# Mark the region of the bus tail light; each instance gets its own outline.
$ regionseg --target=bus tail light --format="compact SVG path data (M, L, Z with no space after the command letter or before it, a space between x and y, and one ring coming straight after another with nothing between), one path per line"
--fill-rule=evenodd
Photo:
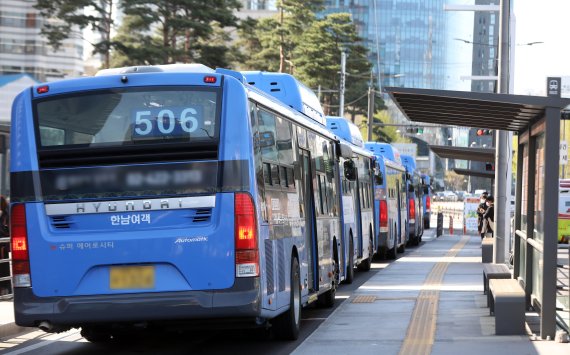
M246 277L259 276L259 255L257 235L257 227L255 210L252 198L248 193L235 193L235 200L234 208L235 218L235 244L236 252L235 256L236 262L236 277Z
M430 210L431 204L431 200L430 196L427 196L426 199L426 209L428 213Z
M380 200L379 203L380 208L379 215L379 223L381 228L386 228L388 225L388 216L387 205L387 201L383 200Z
M25 206L24 204L17 204L12 207L11 216L11 225L10 229L11 233L12 266L14 287L31 287L30 267L26 221Z
M415 201L412 197L412 199L409 199L409 205L408 203L409 211L409 219L411 223L415 223Z

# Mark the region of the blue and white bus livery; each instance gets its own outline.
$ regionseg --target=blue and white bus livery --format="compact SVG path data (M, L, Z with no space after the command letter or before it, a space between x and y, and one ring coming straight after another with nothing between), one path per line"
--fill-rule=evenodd
M401 227L403 222L405 224L407 214L406 209L406 202L404 186L405 178L405 168L401 165L387 158L386 156L394 156L394 153L398 154L396 150L392 150L391 146L385 143L367 142L364 146L376 155L376 161L375 192L374 196L376 209L375 218L377 229L377 253L381 256L391 259L395 259L397 249L402 250L405 246L406 242L405 233L406 229L405 226Z
M401 155L401 159L402 163L405 167L408 174L407 186L408 208L409 234L409 243L412 245L419 245L423 232L423 190L421 184L421 176L419 172L416 168L416 163L414 157L407 155Z
M376 249L374 235L375 228L374 223L373 180L373 155L364 149L361 133L355 125L341 117L326 116L326 123L329 130L340 138L341 143L347 144L351 151L351 157L341 156L338 162L339 170L356 169L356 173L353 179L347 177L347 174L341 175L342 212L343 240L349 253L345 256L348 261L345 282L350 284L353 280L354 266L363 271L369 271Z
M320 299L322 304L332 305L339 278L339 257L336 243L340 239L339 190L334 161L337 143L334 136L323 126L324 116L315 96L290 76L288 92L300 92L296 100L282 102L249 85L240 73L191 65L169 65L108 70L98 76L42 84L23 91L13 103L11 154L11 209L15 318L17 325L37 327L52 333L78 326L89 341L107 341L119 335L123 326L172 321L201 325L205 320L226 326L273 326L278 336L292 340L298 336L302 306Z

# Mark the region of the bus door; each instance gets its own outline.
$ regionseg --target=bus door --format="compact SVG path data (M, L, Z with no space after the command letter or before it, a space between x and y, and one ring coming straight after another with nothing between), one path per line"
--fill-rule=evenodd
M355 188L353 191L354 205L354 212L356 229L358 245L358 257L361 258L364 254L363 238L362 227L361 202L360 194L361 192L359 180L358 175L358 169L354 169L356 170L356 179L353 184Z
M316 229L315 203L314 198L313 187L316 179L316 175L311 166L310 151L300 150L302 165L301 179L305 212L305 244L308 266L308 281L309 289L314 291L318 290L318 282L319 278L318 271L318 249L316 243L317 238Z
M403 242L401 240L402 234L401 230L402 224L401 202L400 185L399 180L396 180L396 187L397 209L397 222L398 220L395 241L396 247Z

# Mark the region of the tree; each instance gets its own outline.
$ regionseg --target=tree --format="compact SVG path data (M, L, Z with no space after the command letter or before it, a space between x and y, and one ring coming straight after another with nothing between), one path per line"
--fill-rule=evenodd
M113 9L120 0L37 0L37 4L34 7L40 11L40 15L48 20L44 22L41 33L47 37L49 45L55 49L59 49L63 41L72 35L75 26L82 30L88 27L90 27L101 36L100 41L93 43L94 49L94 53L101 53L104 57L104 67L109 68L110 50L112 46L111 37L111 31L113 23Z
M218 30L230 26L237 26L237 20L232 11L240 8L240 2L236 0L122 0L121 4L124 14L133 17L128 30L139 38L145 46L134 43L126 43L116 48L120 53L128 57L132 57L134 61L145 58L146 64L159 64L200 61L204 64L212 66L221 65L226 66L228 61L226 57L227 51L225 44L221 45L222 36Z
M307 1L299 0L282 0L278 2L279 16L279 25L277 28L279 35L279 53L280 57L279 72L284 72L286 62L290 67L290 71L293 71L294 65L291 59L291 54L296 46L295 39L297 35L303 32L315 19L315 12L322 9L323 0L311 0ZM284 15L285 11L290 15L285 18Z
M276 18L264 18L257 21L250 19L242 22L238 31L239 39L236 46L241 49L238 57L239 61L235 66L242 69L258 70L276 72L279 70L279 46L277 30L278 22Z
M373 141L391 143L408 143L411 141L397 132L397 128L395 126L373 125L373 133L372 137ZM387 110L383 110L374 115L374 122L379 123L383 123L388 124L393 123ZM366 120L362 121L367 124ZM366 135L367 137L367 131L365 131Z
M341 51L346 51L348 57L346 69L347 77L345 91L345 97L354 120L356 114L363 114L367 112L367 100L368 82L366 78L371 69L371 65L367 58L367 49L359 44L360 40L349 13L333 13L319 20L314 21L308 29L304 31L299 40L299 44L295 49L293 54L297 77L306 84L313 88L320 86L327 89L339 88ZM323 94L322 99L327 114L338 114L338 92L328 92Z

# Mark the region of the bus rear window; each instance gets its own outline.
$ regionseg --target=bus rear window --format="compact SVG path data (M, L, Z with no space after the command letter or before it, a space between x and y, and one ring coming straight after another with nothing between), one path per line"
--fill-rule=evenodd
M145 143L211 141L217 138L217 128L219 107L218 93L215 89L183 88L162 88L153 89L109 90L54 97L36 101L35 112L40 144L44 148L70 146L118 146Z

